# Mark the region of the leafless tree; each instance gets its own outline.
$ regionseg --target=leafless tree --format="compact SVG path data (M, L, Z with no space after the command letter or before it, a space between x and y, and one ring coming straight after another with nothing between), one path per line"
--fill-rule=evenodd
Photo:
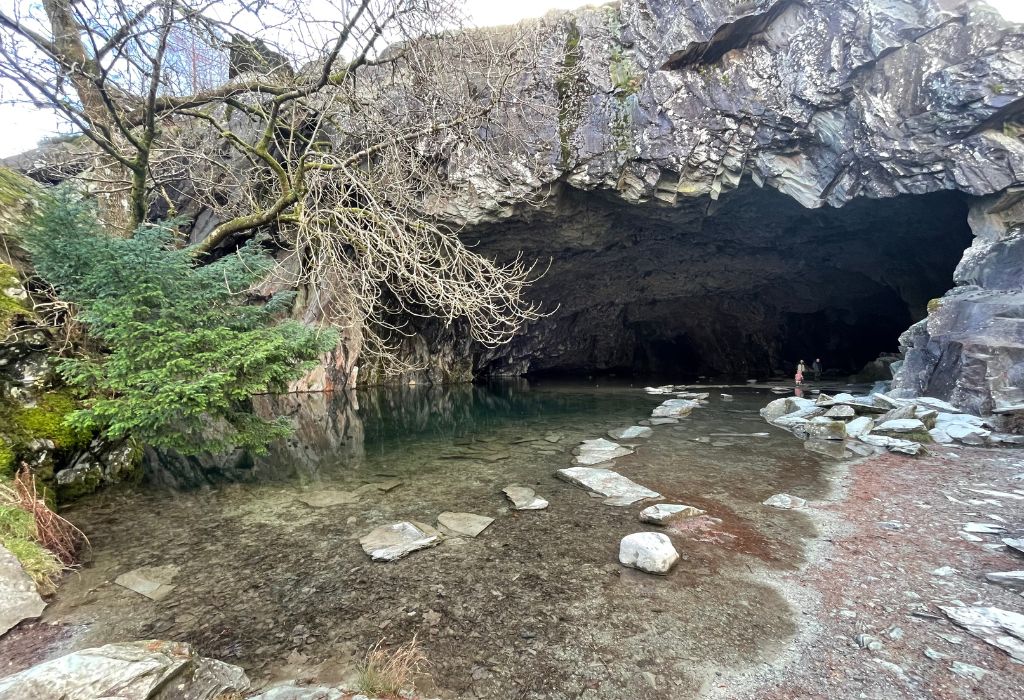
M454 189L467 185L465 171L484 168L499 173L514 145L498 112L527 109L513 90L530 65L529 37L514 31L457 31L462 21L457 0L96 0L42 0L42 12L30 0L20 0L12 12L0 11L0 77L16 84L29 101L56 110L95 145L96 162L87 175L108 225L127 234L145 219L162 198L173 213L183 191L216 214L213 229L193 246L197 256L265 230L295 257L290 283L306 287L316 317L351 329L350 340L362 340L370 351L387 357L394 313L434 315L449 323L463 319L474 339L489 346L507 341L520 325L540 316L523 295L535 269L522 258L499 263L478 254L428 212L438 212Z

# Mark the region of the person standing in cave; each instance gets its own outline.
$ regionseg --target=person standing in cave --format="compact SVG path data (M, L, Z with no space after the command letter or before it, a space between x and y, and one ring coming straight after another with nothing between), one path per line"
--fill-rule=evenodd
M795 382L797 386L802 385L805 371L806 373L806 366L804 361L800 360L797 366L795 377Z
M812 365L812 370L814 377L814 382L819 382L821 377L822 371L822 367L820 358L816 358Z

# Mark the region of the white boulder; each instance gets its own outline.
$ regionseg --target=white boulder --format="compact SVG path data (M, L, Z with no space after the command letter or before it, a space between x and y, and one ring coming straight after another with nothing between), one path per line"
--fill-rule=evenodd
M670 539L662 533L642 532L629 535L620 541L619 560L622 565L638 569L649 573L660 574L667 574L678 560L679 556Z
M806 505L806 500L802 498L797 497L787 494L775 494L761 503L764 505L782 509L803 509Z
M440 544L441 536L438 531L428 525L412 521L404 521L376 528L360 539L360 543L365 552L375 561L393 561L401 558L415 551Z

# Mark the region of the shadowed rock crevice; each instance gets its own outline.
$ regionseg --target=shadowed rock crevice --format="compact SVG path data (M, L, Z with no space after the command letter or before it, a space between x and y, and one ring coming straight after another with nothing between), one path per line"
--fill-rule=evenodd
M779 0L767 6L763 12L744 15L732 22L722 25L707 42L694 42L685 49L672 54L661 67L662 70L676 70L695 66L712 64L720 60L729 51L746 46L752 38L766 29L790 6L794 4L794 0ZM736 3L740 7L745 6L753 8L757 3Z
M547 207L509 222L478 227L466 232L487 253L506 258L523 249L536 258L552 260L550 271L530 291L553 314L529 327L508 346L477 356L477 375L530 373L583 374L608 372L675 376L764 374L820 355L830 368L854 372L883 352L897 350L897 338L906 327L925 317L929 301L948 290L955 266L973 238L967 222L968 200L955 192L854 202L842 208L805 209L787 196L749 186L724 196L719 203L691 199L679 206L629 205L612 197L566 189Z

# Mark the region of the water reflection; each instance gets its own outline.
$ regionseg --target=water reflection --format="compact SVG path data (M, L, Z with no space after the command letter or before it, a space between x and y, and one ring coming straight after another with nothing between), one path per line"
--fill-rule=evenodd
M221 455L185 456L171 450L146 450L146 476L149 486L184 489L219 483L288 482L308 483L337 478L361 468L369 455L379 458L409 450L418 445L472 441L516 422L572 416L605 416L611 409L626 412L632 407L644 408L649 403L640 392L628 397L614 390L602 392L592 387L552 383L534 384L522 379L474 385L380 387L333 393L303 393L258 396L254 400L255 411L265 419L284 417L294 429L291 437L271 443L266 454L257 455L241 450Z

